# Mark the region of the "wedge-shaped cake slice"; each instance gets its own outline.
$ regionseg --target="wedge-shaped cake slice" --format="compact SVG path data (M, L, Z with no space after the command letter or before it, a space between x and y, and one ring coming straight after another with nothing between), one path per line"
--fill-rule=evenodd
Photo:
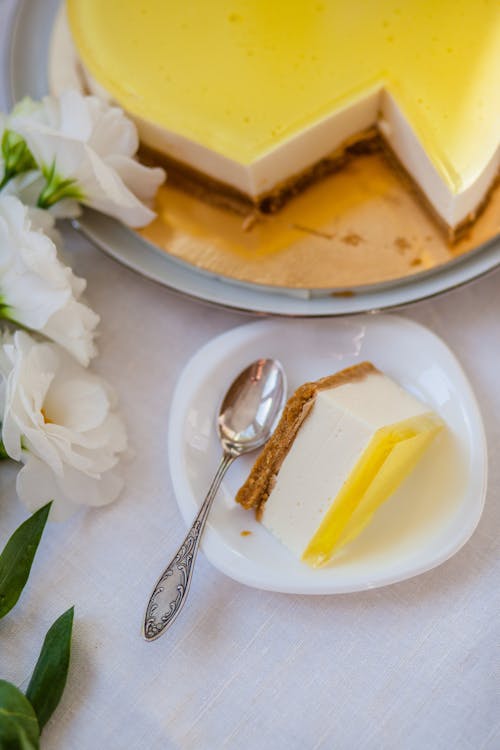
M276 431L260 455L236 498L245 508L255 508L261 522L297 556L314 568L326 564L341 547L359 534L383 502L388 499L411 471L443 425L442 421L426 406L366 361L316 382L303 384L289 400Z

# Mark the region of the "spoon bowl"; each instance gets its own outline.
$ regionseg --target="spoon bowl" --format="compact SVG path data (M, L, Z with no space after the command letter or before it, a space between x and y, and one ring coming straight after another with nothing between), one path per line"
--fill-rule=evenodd
M275 359L259 359L247 367L234 381L228 390L222 402L217 420L218 433L224 451L233 452L239 455L259 448L267 441L274 429L282 411L286 398L286 378L282 365Z

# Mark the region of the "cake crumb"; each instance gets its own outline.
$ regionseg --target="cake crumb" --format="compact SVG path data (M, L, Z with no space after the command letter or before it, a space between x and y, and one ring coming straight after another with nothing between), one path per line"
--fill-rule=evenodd
M338 291L332 292L332 297L339 298L350 298L355 296L355 292L351 290L342 290Z
M363 238L359 235L355 233L350 233L341 238L342 242L352 246L356 246L360 244L363 240Z
M406 238L402 237L398 237L394 240L394 244L400 252L403 252L411 247L411 244Z
M410 266L417 266L421 265L423 261L422 260L421 258L417 257L418 258L414 258L410 263Z
M318 230L295 223L291 225L292 228L303 232L330 240L333 239L335 235L333 234Z
M254 227L258 220L258 216L255 212L247 215L244 219L242 223L242 228L243 232L249 232Z
M249 530L242 530L240 533L241 536L244 537L251 535L253 533Z

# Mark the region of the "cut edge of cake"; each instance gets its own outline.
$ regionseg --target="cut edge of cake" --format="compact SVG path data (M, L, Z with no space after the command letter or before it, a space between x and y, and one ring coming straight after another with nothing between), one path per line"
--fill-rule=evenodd
M248 509L255 508L257 519L261 519L264 506L275 484L277 475L285 458L289 451L301 426L313 407L319 390L332 388L362 380L370 374L380 373L371 362L363 362L316 381L306 383L300 386L286 403L282 416L275 431L254 464L247 479L238 492L235 499L239 504Z

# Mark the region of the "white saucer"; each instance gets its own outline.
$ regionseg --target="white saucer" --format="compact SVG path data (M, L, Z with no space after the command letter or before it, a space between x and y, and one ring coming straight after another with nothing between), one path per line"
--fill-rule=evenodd
M486 443L482 421L472 390L454 355L436 335L419 325L400 317L379 315L331 321L261 321L239 327L209 341L186 365L174 394L170 416L168 445L170 470L178 504L186 524L191 523L216 470L220 452L214 423L220 400L231 381L247 364L260 357L278 357L286 369L290 392L306 380L313 380L363 360L369 360L439 412L448 427L406 482L377 513L374 521L344 552L334 565L314 571L297 559L255 520L253 512L237 507L233 497L246 476L256 455L239 458L229 470L213 507L201 547L211 563L228 576L250 586L289 593L328 594L365 590L403 580L435 567L456 553L470 537L481 516L486 488L487 464Z

